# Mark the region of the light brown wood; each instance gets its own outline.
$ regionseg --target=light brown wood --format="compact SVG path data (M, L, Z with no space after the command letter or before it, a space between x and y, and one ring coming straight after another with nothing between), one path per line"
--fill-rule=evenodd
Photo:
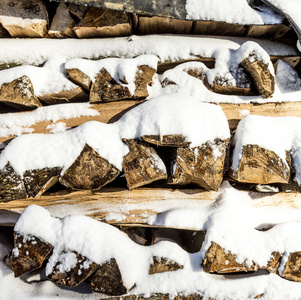
M193 34L206 35L230 36L243 36L246 30L246 26L242 25L234 24L230 24L225 22L207 21L195 21L194 23Z
M275 24L271 25L252 25L248 26L246 34L246 36L257 38L260 37L260 38L264 38L276 40L280 38L284 35L289 31L291 30L291 28L283 24Z

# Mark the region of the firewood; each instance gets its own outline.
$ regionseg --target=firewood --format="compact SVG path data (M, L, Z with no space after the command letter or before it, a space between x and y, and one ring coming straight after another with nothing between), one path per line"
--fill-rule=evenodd
M14 247L10 256L9 266L13 271L16 278L23 274L34 270L40 268L45 260L50 256L53 246L47 242L43 241L37 237L29 235L24 236L17 232L14 232Z
M141 137L142 140L148 143L153 144L157 146L178 147L187 147L192 143L188 141L187 142L186 137L178 134L172 134L174 135L169 134L171 135L164 135L160 136L154 135L145 135Z
M284 278L292 281L301 282L301 252L293 252L295 253L291 253L285 266L282 276Z
M122 276L116 260L115 258L111 258L111 259L100 266L99 267L96 272L93 276L91 282L92 289L94 292L98 292L113 296L117 296L125 294L128 292L128 289L124 286Z
M70 80L81 87L85 90L89 92L91 84L91 78L83 72L78 69L74 68L76 69L66 69L67 73L68 72Z
M245 261L239 264L236 260L236 255L229 252L226 253L224 249L221 246L214 242L211 242L211 245L207 251L205 255L203 262L203 267L205 272L211 273L215 273L215 272L220 274L224 273L245 272L257 271L259 269L266 269L271 272L275 273L278 268L279 264L280 257L280 253L274 251L271 255L271 258L266 266L259 266L253 262L250 266Z
M288 183L290 178L290 167L274 152L270 150L260 147L257 145L243 145L242 156L239 163L238 170L230 170L229 175L238 182L247 183L267 184L274 183Z
M271 25L250 25L247 30L246 35L250 37L254 37L258 38L258 37L276 40L279 39L292 29L289 27L283 24L273 24Z
M150 266L149 270L149 274L161 273L165 272L174 271L181 269L183 269L183 266L174 261L171 261L167 259L168 258L154 256L153 259L153 261Z
M208 35L229 36L244 36L244 34L246 30L246 26L237 24L232 24L223 22L209 21L205 21L201 20L203 21L196 21L194 24L193 30L193 34L204 35Z
M25 171L24 175L23 173L23 178L28 197L37 197L41 195L50 188L58 182L60 173L61 172L61 168L57 167L55 168L46 168L35 170Z
M136 86L134 94L132 95L129 90L127 86L123 86L117 83L112 77L106 69L102 68L98 74L96 75L95 82L92 84L90 92L90 103L101 102L107 102L124 100L129 99L145 99L149 95L147 90L147 86L151 84L154 73L155 74L156 70L147 66L143 65L138 67L136 74L135 80L134 82Z
M2 0L0 3L0 21L2 25L9 33L12 37L17 38L17 37L21 38L28 37L32 38L43 37L47 33L48 13L45 5L42 0L29 0L31 1L23 0Z
M127 36L132 35L132 28L130 22L129 16L121 11L109 10L105 10L97 8L90 8L82 20L74 28L75 34L80 38L112 37Z
M65 3L61 2L58 7L56 11L56 13L51 24L51 26L48 32L48 33L51 37L62 38L71 37L75 37L75 32L74 34L73 28L76 24L75 22L70 15L69 11Z
M80 154L74 162L64 173L60 180L62 184L69 188L76 189L88 189L97 190L113 180L118 176L120 172L115 166L111 164L104 158L99 155L92 147L86 144Z
M160 34L165 33L186 34L190 34L192 27L193 22L188 20L180 20L171 18L154 16L153 17L143 16L139 16L138 21L138 28L139 34Z
M59 254L51 273L46 276L58 286L63 286L73 288L77 286L90 276L95 272L99 265L96 263L90 260L86 257L80 254L75 251L63 251ZM71 266L64 266L64 261L69 260L76 261L76 264Z
M208 190L218 190L219 187L223 179L223 175L225 166L225 162L229 140L223 141L218 139L213 143L206 143L199 147L191 148L176 148L176 158L174 162L171 181L172 184L181 185L192 183L196 184Z
M10 106L15 107L19 109L33 109L42 106L39 100L34 96L34 92L32 83L30 79L25 75L11 82L2 84L0 88L0 102Z
M11 37L7 30L3 27L1 23L0 24L0 38L7 38Z
M123 168L128 187L130 190L135 188L141 186L148 184L154 181L166 179L167 177L166 169L164 163L153 148L142 142L138 142L134 140L124 140L129 147L130 152L124 157L123 162Z
M267 64L260 60L254 60L252 61L251 57L246 57L240 64L248 74L254 85L258 93L264 97L265 98L271 97L275 90L275 79L273 75L271 73L269 69Z
M27 197L26 192L26 190L23 181L18 173L16 173L12 166L8 163L4 168L5 169L0 170L0 202L1 200L8 201L18 199L23 199Z
M89 6L74 4L76 3L71 3L68 5L68 9L71 15L77 18L77 19L82 20L83 18L90 8Z

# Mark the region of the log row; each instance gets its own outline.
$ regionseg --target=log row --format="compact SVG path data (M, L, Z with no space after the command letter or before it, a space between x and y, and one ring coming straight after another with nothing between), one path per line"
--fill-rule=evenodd
M249 25L229 24L225 22L180 20L171 18L154 16L146 16L126 13L119 11L98 8L81 5L60 3L56 4L47 1L45 3L41 0L34 0L29 3L26 0L18 1L5 0L1 1L0 12L1 37L28 37L34 38L39 37L66 38L87 38L110 37L128 36L133 34L159 34L163 33L215 35L243 36L254 37L263 37L273 39L279 39L292 29L284 24L268 25ZM14 22L9 18L14 16Z

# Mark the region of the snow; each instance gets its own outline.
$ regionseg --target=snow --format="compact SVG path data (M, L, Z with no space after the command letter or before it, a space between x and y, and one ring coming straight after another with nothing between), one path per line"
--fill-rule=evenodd
M276 76L276 80L278 84L279 88L282 92L299 91L301 90L301 79L298 75L294 68L285 62L281 60L278 60L277 67Z
M47 131L48 129L50 133L57 133L65 131L67 129L66 127L66 123L62 122L58 122L58 123L48 125L46 128Z

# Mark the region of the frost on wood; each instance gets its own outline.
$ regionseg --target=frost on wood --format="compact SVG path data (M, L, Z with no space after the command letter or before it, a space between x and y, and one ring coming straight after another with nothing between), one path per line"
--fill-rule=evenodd
M76 189L88 189L97 190L112 181L118 176L120 172L114 165L109 163L108 160L100 156L92 147L86 144L80 154L74 162L64 173L60 180L62 184L69 188Z
M183 269L183 265L178 264L176 261L171 261L168 259L167 258L154 256L152 259L152 262L149 268L149 274L153 274L166 272L175 271L181 269Z
M288 260L285 265L284 270L281 276L284 278L292 281L301 282L301 252L295 252L290 254Z
M43 37L47 33L48 13L45 5L42 0L29 0L31 1L23 0L2 0L0 3L0 21L3 26L9 33L12 37L16 37L21 38L28 37L32 38Z
M37 237L30 235L25 236L15 231L14 236L14 247L10 256L9 265L13 271L16 278L23 274L34 270L40 268L45 260L50 256L53 246Z
M124 286L121 273L115 258L111 258L110 260L104 263L98 268L96 272L93 276L91 282L92 289L94 292L98 292L113 296L117 296L125 294L128 292L128 289Z
M33 109L42 106L39 100L35 97L34 92L33 86L31 80L25 75L11 82L2 84L0 90L0 102L4 103L11 106L21 109Z
M166 167L163 162L154 149L150 146L144 143L133 140L125 140L125 141L129 147L130 151L123 159L123 168L128 187L130 189L134 189L134 188L148 184L154 181L160 180L167 179Z

